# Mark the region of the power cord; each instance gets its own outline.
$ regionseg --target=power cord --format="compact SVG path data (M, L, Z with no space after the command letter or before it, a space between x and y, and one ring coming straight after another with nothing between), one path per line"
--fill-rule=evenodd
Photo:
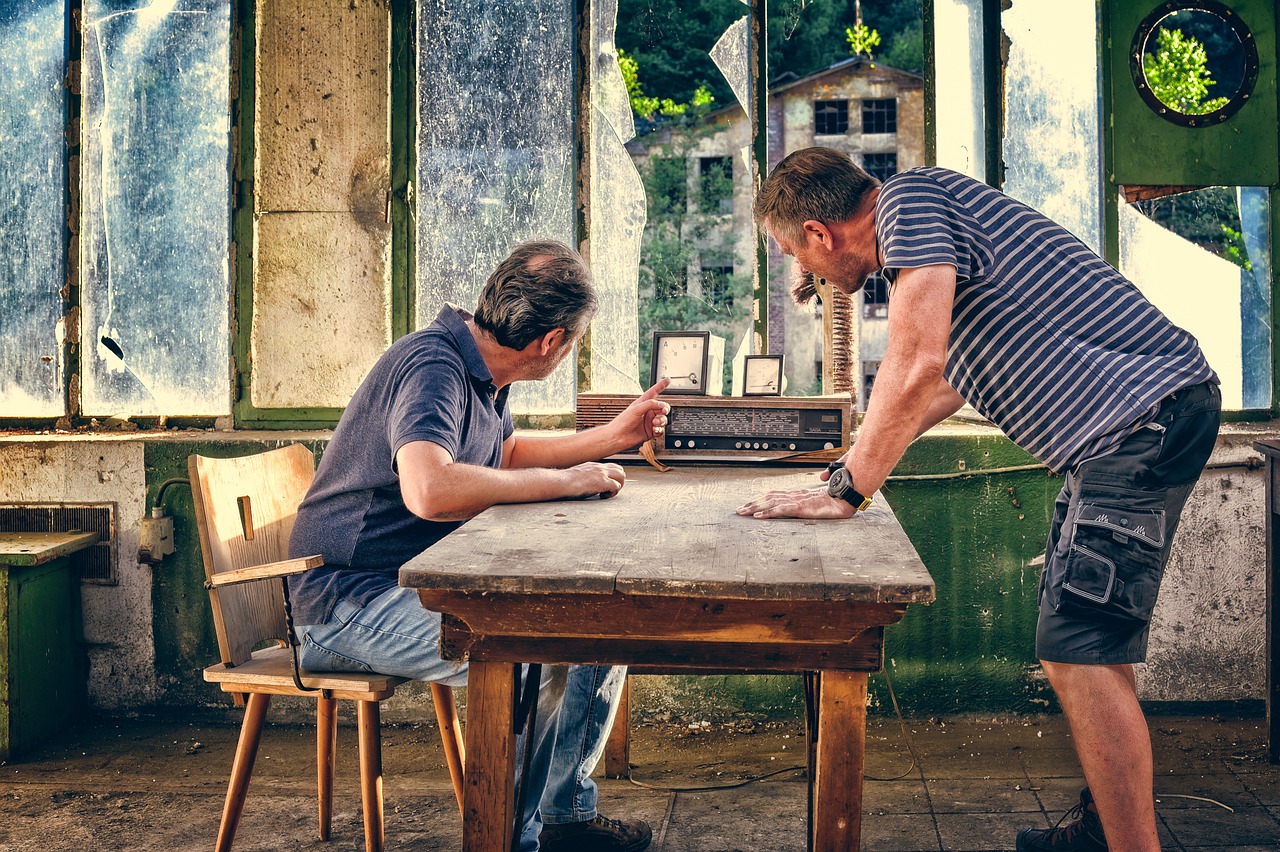
M807 771L807 765L793 765L739 781L725 784L678 787L648 783L634 778L628 768L627 781L636 786L653 791L674 793L697 792L736 789L783 774L800 771ZM884 676L894 710L899 723L903 740L911 757L911 762L901 774L890 777L878 777L864 774L864 780L877 781L894 781L907 777L919 764L915 746L908 730L887 669L879 672Z

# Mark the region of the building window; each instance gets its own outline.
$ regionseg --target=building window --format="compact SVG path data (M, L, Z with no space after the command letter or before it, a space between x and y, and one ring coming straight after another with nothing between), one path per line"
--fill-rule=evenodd
M700 193L703 212L729 214L733 213L733 161L731 157L701 157L699 161Z
M897 107L896 99L883 99L881 100L867 100L862 103L863 134L897 133L896 121Z
M897 153L874 153L863 155L863 167L866 172L878 180L883 181L898 172Z
M864 319L887 317L888 289L888 282L880 272L875 272L867 278L862 288L863 300L863 315Z
M814 101L814 118L815 134L825 135L844 134L848 131L848 102L844 100L837 101Z
M703 299L708 303L717 306L729 306L732 301L730 285L734 270L734 265L710 265L704 264L701 269L701 282Z

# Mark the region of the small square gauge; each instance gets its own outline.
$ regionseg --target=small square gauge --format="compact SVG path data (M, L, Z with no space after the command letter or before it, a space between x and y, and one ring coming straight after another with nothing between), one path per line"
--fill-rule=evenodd
M783 355L749 355L744 358L743 377L743 396L781 396L783 377Z
M661 377L667 377L671 380L665 394L707 395L710 335L709 331L654 331L651 382L656 383Z

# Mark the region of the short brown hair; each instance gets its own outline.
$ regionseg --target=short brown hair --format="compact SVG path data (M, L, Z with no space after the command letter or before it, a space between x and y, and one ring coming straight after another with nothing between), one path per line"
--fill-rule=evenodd
M521 350L534 340L557 328L563 328L571 338L584 329L597 310L598 302L587 267L578 253L561 242L546 240L521 243L497 267L487 280L478 301L474 315L476 324L492 335L499 344L505 347Z
M813 147L795 151L782 160L764 183L754 203L753 213L758 223L763 224L767 221L771 230L792 240L800 240L804 221L812 220L828 223L841 222L854 217L879 181L852 162L848 156L828 148Z

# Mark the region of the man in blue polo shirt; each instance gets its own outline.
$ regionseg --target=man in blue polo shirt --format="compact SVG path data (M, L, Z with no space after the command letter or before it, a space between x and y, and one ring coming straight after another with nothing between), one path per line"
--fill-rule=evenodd
M466 683L466 666L439 657L440 614L424 610L414 590L398 587L398 568L469 519L495 504L614 495L626 481L621 466L593 462L663 434L669 406L655 398L666 386L660 381L607 425L566 436L516 436L506 398L512 381L545 379L573 349L596 310L597 300L581 257L562 243L545 241L520 244L488 278L474 315L447 305L429 327L402 337L378 360L347 407L322 457L313 484L299 509L290 544L291 555L322 554L325 566L289 579L303 667L314 670L371 671L451 685ZM589 776L600 756L620 698L624 667L547 667L543 682L520 844L521 850L587 850L637 852L649 844L652 832L642 820L614 821L596 814L596 788Z
M781 248L807 272L852 295L871 273L881 269L891 285L888 345L856 444L822 488L765 494L738 510L753 517L851 518L880 487L913 439L968 403L1065 479L1051 525L1040 589L1036 652L1067 716L1087 783L1073 822L1050 829L1023 829L1017 836L1017 850L1158 852L1149 733L1136 694L1133 664L1145 660L1149 621L1182 507L1213 448L1221 416L1217 380L1193 336L1174 325L1128 281L1068 231L1037 212L978 181L942 168L911 169L880 184L838 152L813 147L793 153L779 164L757 197L755 214Z

